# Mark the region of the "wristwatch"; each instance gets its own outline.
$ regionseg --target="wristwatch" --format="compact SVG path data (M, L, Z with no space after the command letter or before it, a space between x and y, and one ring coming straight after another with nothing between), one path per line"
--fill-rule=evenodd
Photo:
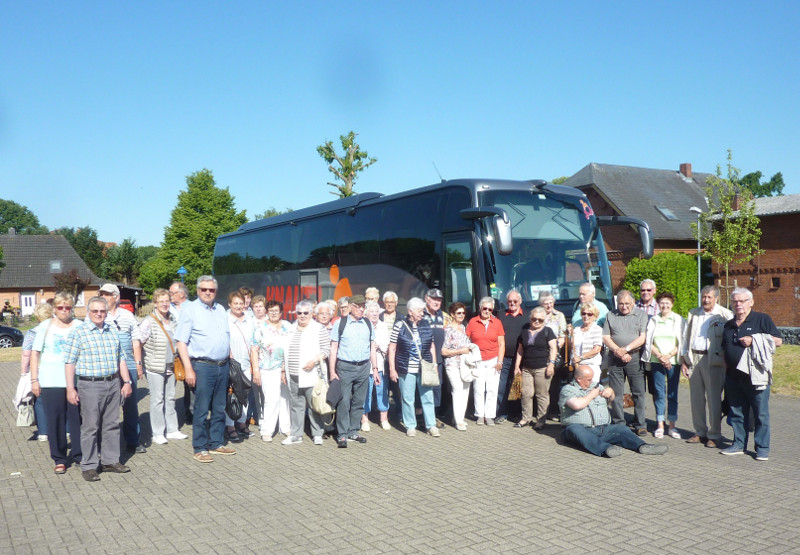
M132 384L132 380L126 380L128 381L124 381L123 384L133 385Z

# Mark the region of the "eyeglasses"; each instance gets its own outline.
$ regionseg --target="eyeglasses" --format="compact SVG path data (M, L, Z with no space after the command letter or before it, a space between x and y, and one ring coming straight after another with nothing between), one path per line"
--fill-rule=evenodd
M464 315L465 313L465 311L461 310L455 312L456 315Z
M310 312L306 311L301 312L299 311L295 313L299 316L306 316L310 314Z
M544 323L545 320L540 318L532 318L529 320L533 323Z
M270 314L278 314L282 311L278 308L272 308L267 311Z
M99 294L101 296L112 296L113 298L114 294L113 293L106 291L100 291Z
M508 299L507 302L509 305L512 304L520 304L521 301L520 300L512 299Z
M491 312L492 310L492 308L490 307L481 307L480 311L487 311Z
M355 304L351 304L350 307L352 309L354 308L362 310L364 309L364 306L362 305Z
M90 310L89 312L93 314L106 314L107 312L107 310Z
M215 288L198 288L199 291L205 293L214 293L218 290Z
M640 289L640 292L651 292L654 290L651 288L644 288Z
M57 305L56 310L63 311L67 311L71 310L72 307L70 306L58 306Z

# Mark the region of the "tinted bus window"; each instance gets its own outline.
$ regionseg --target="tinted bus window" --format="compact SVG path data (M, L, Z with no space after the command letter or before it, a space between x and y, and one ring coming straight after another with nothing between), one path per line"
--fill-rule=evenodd
M336 249L335 240L338 231L342 225L343 214L334 214L301 222L295 227L300 233L297 258L299 268L303 269L316 268L327 268L336 263L335 253Z
M359 208L354 216L348 215L344 216L337 241L339 266L379 264L379 232L382 225L382 218L383 208L378 205Z

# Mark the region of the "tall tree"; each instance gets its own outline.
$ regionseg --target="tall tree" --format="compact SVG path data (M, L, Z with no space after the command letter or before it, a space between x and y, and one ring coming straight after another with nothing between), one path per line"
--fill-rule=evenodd
M761 170L744 175L741 179L741 185L749 190L754 196L759 198L764 197L781 196L784 186L783 176L781 172L776 173L770 180L762 183L762 174Z
M14 228L17 234L24 235L37 235L46 234L48 231L47 227L41 225L37 216L26 207L10 200L0 199L0 233L4 234L8 233L9 228Z
M100 275L102 271L102 265L105 259L104 252L104 244L99 241L97 231L87 225L79 229L65 227L57 229L53 232L64 236L78 254L89 267L95 275Z
M761 235L760 220L755 214L755 202L748 190L741 185L739 169L732 165L732 151L728 148L727 165L727 177L723 179L721 167L717 165L716 176L708 176L705 190L709 205L709 210L701 214L697 223L691 224L696 236L698 232L706 256L711 258L724 268L725 276L725 289L729 290L729 265L749 261L762 252L759 245Z
M327 183L338 191L330 193L343 198L354 195L354 185L359 173L376 162L378 158L370 157L366 151L362 151L360 146L355 141L357 134L352 131L339 137L343 151L342 155L337 154L332 141L327 141L322 145L317 147L317 153L328 163L328 169L334 176L336 181L341 181L341 183Z
M562 176L560 177L554 178L552 181L553 184L561 184L568 180L570 178L566 176Z
M271 206L266 210L262 213L256 214L253 217L251 221L254 221L267 218L286 213L292 212L294 210L288 207L282 211L278 210L274 207Z
M135 241L131 238L126 238L120 245L114 246L108 249L105 262L102 267L103 271L102 273L105 278L117 281L121 281L125 286L137 284L140 266L140 260Z
M187 271L186 282L191 291L198 276L211 273L214 246L218 235L236 230L239 226L247 222L245 211L237 212L234 205L234 198L227 188L222 189L217 187L212 172L206 168L186 177L187 188L179 193L176 207L172 211L169 225L165 229L164 239L158 254L141 268L139 280L142 287L150 292L157 287L166 287L172 281L178 277L176 272L182 265Z

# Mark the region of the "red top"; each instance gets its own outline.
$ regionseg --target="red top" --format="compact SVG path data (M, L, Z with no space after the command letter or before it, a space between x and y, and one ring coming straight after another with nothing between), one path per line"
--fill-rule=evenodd
M489 318L488 326L481 320L480 316L475 316L469 322L466 328L466 334L470 341L478 346L481 352L482 360L489 360L498 356L498 337L505 336L505 332L502 324L500 320L493 316Z

